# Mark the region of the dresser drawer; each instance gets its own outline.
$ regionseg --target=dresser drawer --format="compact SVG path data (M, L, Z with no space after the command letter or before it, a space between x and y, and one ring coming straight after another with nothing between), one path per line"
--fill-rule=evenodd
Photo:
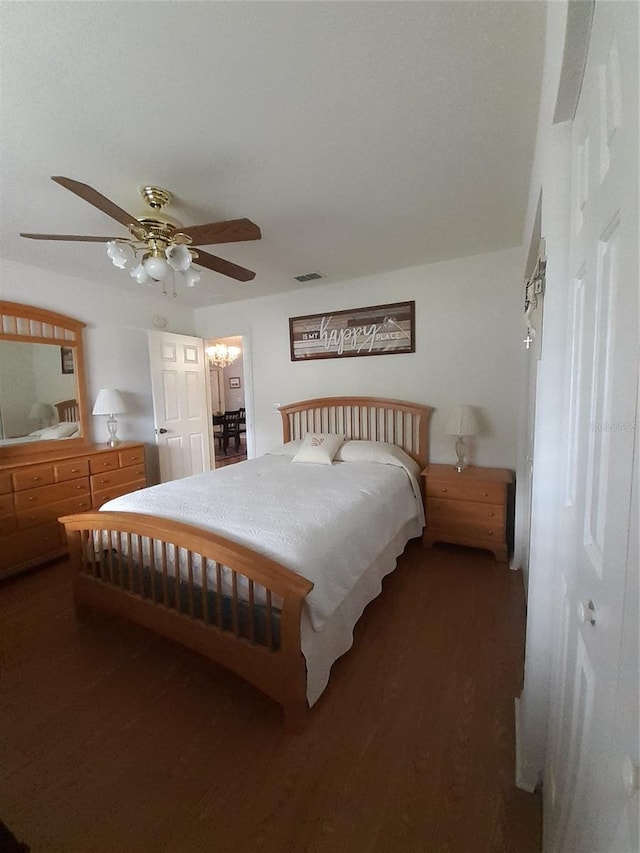
M33 508L83 495L89 495L90 489L88 477L77 480L73 480L16 493L15 498L15 508L18 513Z
M100 490L94 490L92 495L93 499L93 509L99 509L103 504L112 499L141 489L146 488L146 479L140 479L140 480L120 485L116 485Z
M145 478L145 471L144 466L133 466L126 468L122 468L112 471L91 475L91 488L93 492L135 481Z
M119 451L110 451L90 457L89 462L91 474L96 474L105 471L114 470L120 467L119 456Z
M5 517L0 517L0 536L5 536L14 531L17 525L16 518L13 514ZM4 547L4 543L0 543L0 550Z
M15 568L15 566L42 558L41 562L49 556L54 557L63 552L61 544L60 527L57 521L53 521L39 527L18 531L4 538L0 550L0 571Z
M53 464L56 483L88 476L89 474L89 461L86 459L76 459L68 461Z
M11 493L13 490L11 475L6 473L0 473L0 494L4 494Z
M75 497L67 500L35 507L30 510L22 512L17 514L17 528L21 530L40 525L55 520L61 516L86 511L91 509L91 498L88 493L85 497Z
M0 494L0 517L8 516L13 514L14 509L14 505L13 494Z
M145 459L144 447L140 447L121 451L118 452L119 466L123 468L135 465L144 465Z
M26 468L13 473L13 483L15 491L19 491L32 489L38 486L44 486L55 482L55 476L54 469L52 464L43 465Z

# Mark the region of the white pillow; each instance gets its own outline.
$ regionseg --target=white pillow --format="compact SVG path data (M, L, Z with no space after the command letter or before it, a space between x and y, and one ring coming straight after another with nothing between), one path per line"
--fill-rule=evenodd
M374 462L395 465L403 468L416 477L420 475L420 467L404 450L397 445L385 442L379 442L364 440L350 440L343 443L334 457L334 462Z
M40 431L40 435L42 439L49 439L69 437L78 431L78 425L74 422L62 422Z
M302 439L297 439L278 446L267 452L267 455L294 456L300 448L302 444Z
M344 441L346 436L342 435L319 433L307 433L298 451L293 457L292 462L308 462L324 464L331 464L338 450Z

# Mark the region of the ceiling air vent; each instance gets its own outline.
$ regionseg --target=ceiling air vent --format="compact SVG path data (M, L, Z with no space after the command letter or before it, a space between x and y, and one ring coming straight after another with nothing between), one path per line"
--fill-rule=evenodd
M313 272L301 275L293 277L300 282L305 282L323 279L324 277L323 275L317 272Z

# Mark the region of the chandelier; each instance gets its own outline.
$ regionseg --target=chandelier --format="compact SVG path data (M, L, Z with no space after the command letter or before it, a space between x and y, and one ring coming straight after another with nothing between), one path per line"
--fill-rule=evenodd
M225 368L234 362L241 355L241 348L236 346L228 346L223 343L218 343L205 349L210 365L219 368Z
M136 223L128 226L132 238L116 238L107 242L107 254L115 267L122 269L128 269L131 276L138 284L164 283L164 296L167 292L166 283L171 278L173 285L173 297L177 295L175 290L176 274L182 278L188 287L193 287L200 279L202 273L192 267L192 262L198 257L198 253L189 247L191 239L187 234L177 231L168 219L157 212L153 217L142 218ZM171 197L167 191L156 187L144 187L141 192L147 203L154 211L158 211L170 201Z

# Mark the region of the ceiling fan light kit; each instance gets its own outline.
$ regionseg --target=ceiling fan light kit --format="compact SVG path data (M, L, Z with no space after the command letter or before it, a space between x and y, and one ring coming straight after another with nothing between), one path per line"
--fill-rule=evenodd
M106 243L107 254L116 268L128 270L132 278L139 284L152 284L173 278L173 296L177 296L175 288L176 273L182 278L186 286L194 287L200 279L202 273L191 265L195 260L201 266L240 281L249 281L255 277L255 273L221 258L190 247L216 243L235 242L261 239L260 228L248 219L232 220L191 227L184 229L160 212L171 200L171 193L159 187L145 186L140 189L141 196L153 213L142 217L133 217L88 185L63 176L54 176L52 180L69 190L128 228L131 237L99 237L22 233L21 236L31 239ZM162 293L167 294L166 285Z

